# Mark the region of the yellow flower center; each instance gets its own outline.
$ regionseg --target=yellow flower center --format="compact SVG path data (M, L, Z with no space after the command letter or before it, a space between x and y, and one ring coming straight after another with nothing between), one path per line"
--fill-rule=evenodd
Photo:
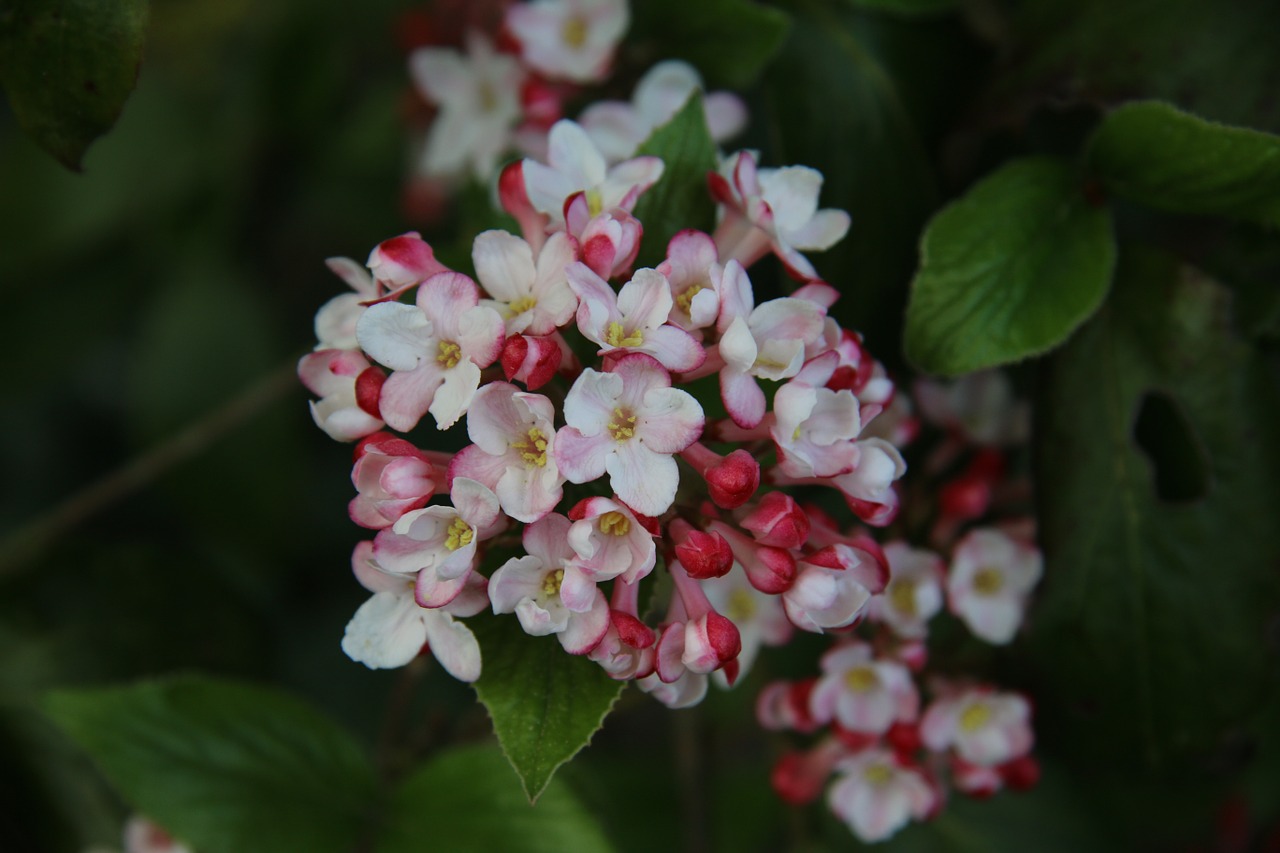
M610 346L617 347L634 347L643 344L644 340L643 332L639 329L628 334L620 322L610 322L604 341Z
M692 299L699 293L707 287L702 284L696 284L689 287L675 298L675 303L686 315L690 313Z
M572 16L565 22L562 32L562 39L567 46L574 49L581 48L585 42L588 32L588 26L586 20L580 16Z
M847 671L844 678L846 686L854 692L866 692L880 685L880 680L874 669L869 666L860 666Z
M589 216L594 218L602 212L603 208L603 199L599 190L594 188L585 190L584 194L588 205L588 210Z
M737 588L730 595L725 607L726 615L732 622L741 623L748 621L755 615L757 608L756 602L751 593L742 588Z
M474 540L474 529L460 518L455 518L448 530L445 544L447 549L452 552L468 545Z
M558 596L563 580L564 573L563 569L557 569L544 576L542 587L542 592L545 597L549 598Z
M447 369L455 367L461 359L461 349L459 345L453 342L445 341L440 341L438 345L438 350L437 361Z
M611 511L602 515L599 520L599 528L603 533L619 537L624 536L629 532L631 524L629 520L621 513L616 511Z
M510 303L508 307L511 316L515 316L525 312L536 306L536 298L532 296L524 296Z
M881 763L876 763L867 766L864 770L864 779L869 783L877 787L884 786L890 783L894 776L893 770L887 764Z
M987 725L993 715L988 704L978 702L968 706L959 716L959 726L965 733L972 733Z
M492 112L497 106L498 102L498 98L492 86L487 83L483 83L479 86L478 93L478 99L482 112Z
M521 458L528 467L544 467L546 463L548 442L543 433L536 427L530 427L524 440L513 442L510 446L520 452Z
M614 418L606 425L613 440L621 442L633 437L635 433L636 416L619 408L614 408Z
M897 580L890 584L887 594L892 607L899 612L908 617L913 617L917 615L916 600L916 584L911 580Z
M986 596L992 596L998 594L1003 586L1003 577L1000 571L993 567L986 567L977 571L973 578L973 588L976 593Z

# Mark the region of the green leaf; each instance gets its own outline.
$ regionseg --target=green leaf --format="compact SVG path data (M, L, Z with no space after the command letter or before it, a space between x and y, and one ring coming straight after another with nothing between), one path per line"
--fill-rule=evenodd
M596 821L562 782L549 785L535 806L529 803L500 752L491 746L469 746L440 755L409 777L393 797L389 822L377 848L378 853L419 853L425 849L445 851L486 850L514 853L606 853L612 849Z
M930 16L955 12L960 6L959 0L845 0L853 7L875 12L881 12L910 17L923 16Z
M707 189L706 174L716 169L717 155L704 115L701 96L695 93L669 122L656 129L637 151L637 156L648 155L660 157L665 163L662 178L640 198L634 214L645 226L639 260L641 266L655 266L665 258L668 242L678 231L689 228L710 229L713 223L714 205Z
M710 84L740 89L750 86L777 51L786 36L789 24L788 16L780 10L749 0L700 0L692 3L681 0L646 0L632 5L633 21L628 41L642 44L647 62L670 58L682 59L697 67Z
M1108 115L1092 137L1086 153L1088 163L1109 191L1153 208L1183 213L1217 215L1280 227L1280 137L1250 129L1224 126L1183 112L1168 104L1149 101L1124 105Z
M1037 420L1037 488L1047 565L1042 594L1032 616L1036 671L1048 678L1041 707L1077 736L1069 741L1073 756L1118 767L1135 758L1154 765L1218 746L1223 731L1248 722L1276 683L1266 637L1280 605L1280 544L1275 519L1280 509L1280 461L1274 439L1280 432L1280 395L1259 353L1232 335L1230 294L1224 287L1162 255L1135 252L1122 257L1113 298L1047 365Z
M69 168L78 171L87 146L113 126L136 84L148 14L147 0L15 0L0 7L0 78L19 123L45 150Z
M185 677L118 688L55 692L46 699L46 709L55 722L93 758L131 804L204 853L252 853L256 851L305 850L311 853L348 853L362 837L376 790L372 770L361 750L344 730L297 699L263 688L198 677Z
M932 373L960 374L1037 355L1060 344L1100 306L1111 279L1116 253L1109 210L1089 204L1076 174L1066 164L1047 158L1030 158L1009 163L934 216L922 239L920 269L913 283L906 321L905 342L907 356L920 368Z
M525 793L531 802L538 799L557 770L588 743L619 696L624 683L610 679L599 666L586 658L567 654L554 637L535 637L526 635L514 615L478 617L469 621L482 650L483 672L475 686L478 697L487 708L503 751L519 776Z

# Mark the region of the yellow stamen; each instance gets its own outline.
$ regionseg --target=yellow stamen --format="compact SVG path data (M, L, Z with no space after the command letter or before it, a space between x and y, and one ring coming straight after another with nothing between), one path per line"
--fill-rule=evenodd
M869 783L878 787L886 785L891 782L894 776L893 770L887 765L883 763L876 763L868 766L864 769L864 779Z
M678 307L686 314L690 313L692 299L699 293L707 287L701 284L695 284L688 288L676 297L675 302Z
M916 599L916 585L912 580L900 579L890 584L887 594L893 608L904 615L910 617L917 616Z
M474 540L474 529L460 518L455 518L448 530L445 544L447 549L452 552L468 545Z
M486 83L482 83L478 90L478 99L482 112L490 112L494 110L498 103L498 98L492 86Z
M459 345L455 343L447 341L440 341L438 345L438 350L437 361L447 369L455 367L461 359L461 349Z
M616 511L611 511L602 515L599 520L599 527L602 532L608 534L615 536L624 536L629 532L631 524L629 520L621 513Z
M850 670L846 673L844 678L846 686L854 692L866 692L880 685L880 680L874 669L869 666L861 666Z
M564 575L563 569L557 569L544 576L542 587L542 592L545 597L549 598L558 596L560 591Z
M584 194L588 205L588 210L589 216L594 218L602 212L603 208L603 199L599 190L594 188L586 190Z
M973 589L978 595L991 596L998 594L1003 586L1003 576L997 568L991 567L984 567L975 573L973 579Z
M585 42L588 32L588 26L586 20L579 16L573 16L565 22L562 32L562 39L567 46L574 49L581 48Z
M620 408L614 408L614 418L607 425L610 434L613 439L620 442L632 438L635 433L636 416L624 411Z
M536 427L530 427L524 440L513 442L510 447L519 451L522 459L528 467L544 467L546 463L548 442L543 433Z
M524 296L510 303L508 307L511 316L515 316L525 312L536 306L536 298L532 296Z
M958 722L961 730L968 733L974 732L988 724L992 716L992 712L987 704L979 702L970 705L961 713Z
M633 347L640 346L644 341L643 333L640 329L627 334L621 323L611 322L608 327L604 341L610 346L617 347Z
M732 621L740 624L750 620L755 615L757 608L756 602L751 593L742 588L737 588L730 595L725 608L725 615Z

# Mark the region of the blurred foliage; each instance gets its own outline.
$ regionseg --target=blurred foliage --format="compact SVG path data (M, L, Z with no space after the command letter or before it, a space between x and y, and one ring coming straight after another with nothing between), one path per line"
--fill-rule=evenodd
M1209 158L1236 167L1247 210L1188 202L1187 153L1167 164L1155 153L1170 132L1198 146L1208 125L1163 106L1107 110L1133 98L1161 98L1198 117L1268 132L1280 131L1279 7L1268 0L1083 0L723 0L698 4L638 0L635 37L619 66L619 92L654 59L680 55L698 61L712 86L746 85L754 123L746 138L766 165L809 164L826 175L822 203L852 213L850 237L813 261L845 295L835 310L891 368L903 371L902 322L922 232L933 214L1014 157L1050 155L1090 165L1106 185L1121 265L1114 294L1069 342L1024 376L1040 395L1042 536L1050 565L1031 643L974 657L1036 697L1045 780L1033 793L951 803L939 821L905 830L885 850L1210 849L1222 838L1222 815L1244 808L1245 837L1260 842L1280 819L1275 513L1280 250L1275 232L1209 214L1274 220L1267 139L1238 129L1230 142L1263 147ZM0 70L11 108L0 116L0 277L15 365L0 406L0 744L0 849L39 853L115 845L125 806L37 710L43 693L188 670L267 681L321 708L346 728L406 800L454 795L458 814L476 807L457 780L475 766L475 790L515 811L522 793L493 753L433 752L488 737L491 725L471 690L435 670L417 680L353 665L337 647L345 623L366 595L349 576L347 554L363 533L347 522L349 457L312 426L300 387L153 484L64 531L35 558L13 563L9 537L70 495L285 369L311 345L314 309L343 287L321 263L334 254L361 259L380 239L420 227L447 261L466 267L469 234L498 222L485 188L472 188L431 222L415 221L403 187L415 153L397 20L411 4L155 0L140 78L114 129L89 149L76 176L39 149L11 69L14 4L0 5ZM822 640L811 639L765 657L742 685L692 711L668 712L631 689L542 802L565 821L561 847L607 842L618 849L829 850L849 848L850 834L821 807L784 808L768 787L768 768L786 742L754 725L751 694L771 678L812 673ZM390 824L421 835L426 811ZM101 126L60 149L72 160Z

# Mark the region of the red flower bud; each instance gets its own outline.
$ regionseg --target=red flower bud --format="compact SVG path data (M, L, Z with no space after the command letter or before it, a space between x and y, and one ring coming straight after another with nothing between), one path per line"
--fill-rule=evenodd
M700 579L724 576L731 569L733 561L733 553L727 541L717 533L692 530L683 541L675 547L676 555L690 576Z
M741 527L750 531L761 544L787 549L800 547L807 541L810 530L810 521L793 498L781 492L775 491L766 494L754 510L742 520Z

